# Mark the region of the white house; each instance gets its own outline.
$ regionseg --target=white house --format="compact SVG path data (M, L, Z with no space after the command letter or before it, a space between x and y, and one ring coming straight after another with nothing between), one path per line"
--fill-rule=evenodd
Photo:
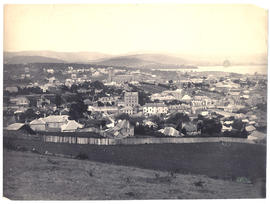
M83 128L83 125L79 123L74 120L71 120L69 121L65 124L61 126L61 132L74 132L78 129Z
M168 112L168 107L163 103L148 103L143 106L143 113L149 115L167 114Z
M46 131L46 122L42 119L44 118L38 118L40 119L36 119L30 122L30 124L29 124L32 130L33 129L35 131Z

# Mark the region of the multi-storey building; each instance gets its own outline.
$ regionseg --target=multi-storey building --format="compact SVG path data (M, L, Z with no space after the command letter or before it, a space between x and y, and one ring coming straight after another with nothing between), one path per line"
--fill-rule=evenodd
M138 99L139 101L138 96L138 92L125 92L124 98L125 106L129 106L134 107L138 105Z

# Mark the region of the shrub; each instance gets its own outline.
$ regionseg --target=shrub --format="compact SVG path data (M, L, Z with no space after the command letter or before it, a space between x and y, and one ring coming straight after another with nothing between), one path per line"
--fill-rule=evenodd
M16 150L18 151L25 152L29 150L25 147L17 146Z
M80 153L74 158L82 160L86 160L89 159L88 155L84 153Z

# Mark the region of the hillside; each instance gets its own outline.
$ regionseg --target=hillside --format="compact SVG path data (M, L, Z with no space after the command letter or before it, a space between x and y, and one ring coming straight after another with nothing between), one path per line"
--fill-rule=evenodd
M95 52L63 52L45 51L23 51L19 52L4 52L4 58L5 62L10 63L12 63L12 58L17 57L30 57L38 56L47 58L51 58L56 59L51 63L58 62L71 62L84 63L103 58L108 57L112 56L111 55ZM23 61L22 58L19 58L16 62L20 61L19 60ZM61 60L59 61L54 61L56 60Z
M180 58L162 54L139 54L135 55L130 55L115 57L99 60L95 61L95 63L103 65L114 66L122 66L140 68L185 68L191 65L193 65L186 60L181 58Z
M96 52L65 52L43 51L22 51L20 52L4 52L4 63L30 63L34 62L47 63L60 63L64 62L69 63L87 63L111 66L124 66L128 67L157 69L162 68L186 68L192 66L193 68L199 66L223 66L224 61L228 61L232 65L263 65L267 64L267 54L239 55L205 55L204 53L198 54L171 54L149 53L133 54L115 55L117 56Z
M4 58L4 63L7 64L19 64L36 63L64 63L65 61L59 59L47 57L37 56L13 56L15 57L8 58Z
M18 152L4 149L3 156L3 195L8 198L14 200L93 200L146 199L214 199L231 198L262 198L260 186L243 182L227 181L215 179L200 175L194 175L172 174L165 172L109 164L50 156L35 154L28 152Z

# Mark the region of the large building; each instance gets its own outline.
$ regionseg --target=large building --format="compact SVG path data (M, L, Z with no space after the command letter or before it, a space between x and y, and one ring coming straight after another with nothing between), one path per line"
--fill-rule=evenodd
M138 92L125 92L124 99L125 106L127 106L134 107L138 105L138 99L139 101L138 96Z
M154 115L167 114L168 112L168 107L163 103L148 103L143 106L143 113L147 115Z

